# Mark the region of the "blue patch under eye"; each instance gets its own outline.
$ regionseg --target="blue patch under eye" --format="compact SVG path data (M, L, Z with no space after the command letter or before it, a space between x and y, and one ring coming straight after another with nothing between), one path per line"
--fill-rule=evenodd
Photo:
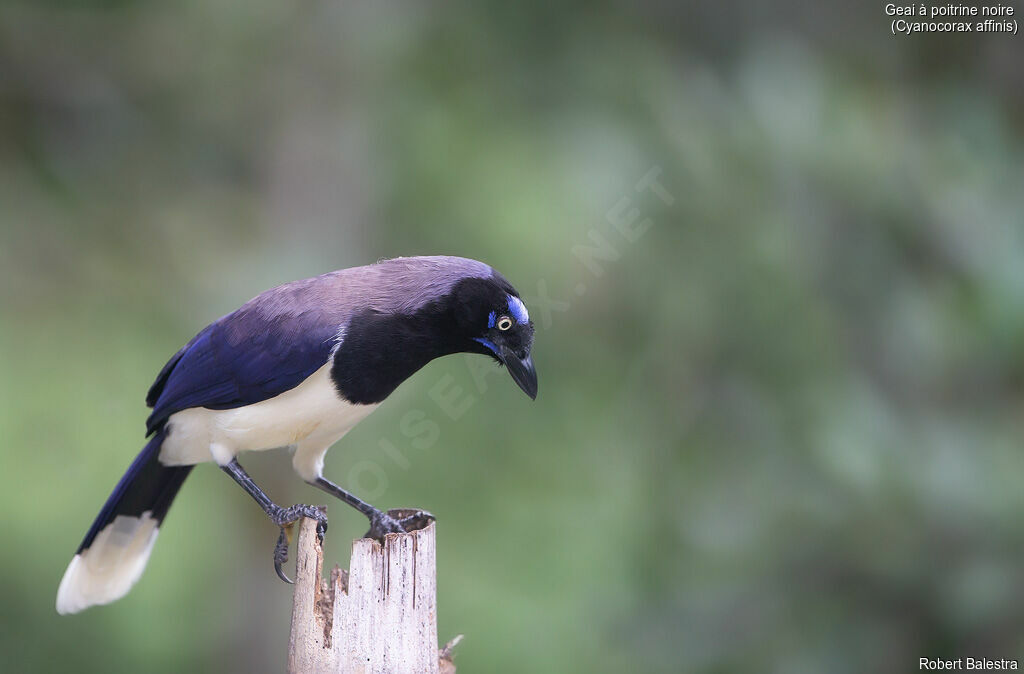
M522 301L517 297L512 295L508 295L508 303L509 311L516 320L518 322L524 324L529 323L529 316L526 308Z
M495 326L496 320L496 312L492 311L489 315L488 322L488 328L492 328Z
M498 355L498 350L495 344L489 340L485 338L474 338L474 340L480 343L489 349L497 355Z

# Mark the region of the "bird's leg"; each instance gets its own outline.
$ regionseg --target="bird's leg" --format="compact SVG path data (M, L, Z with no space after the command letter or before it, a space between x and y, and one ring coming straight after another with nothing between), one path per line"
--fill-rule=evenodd
M321 541L327 529L328 523L324 508L310 505L298 504L287 507L282 507L274 503L234 458L230 462L220 468L233 479L258 503L272 521L280 527L281 531L274 552L274 567L277 574L284 582L293 583L282 571L282 565L288 560L289 533L294 522L303 517L308 517L317 521L317 534Z
M433 515L423 510L407 509L384 512L365 502L332 482L321 476L309 483L338 498L367 516L370 522L370 530L363 536L383 542L384 535L388 533L404 533L423 528L431 521L435 519Z

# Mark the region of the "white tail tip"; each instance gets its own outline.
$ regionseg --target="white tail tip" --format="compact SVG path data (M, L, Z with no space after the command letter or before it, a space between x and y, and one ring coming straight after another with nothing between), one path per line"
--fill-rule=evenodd
M73 614L95 605L110 603L124 596L142 575L158 533L158 523L147 510L141 517L119 515L99 533L88 548L75 555L64 574L57 593L56 609L59 614Z

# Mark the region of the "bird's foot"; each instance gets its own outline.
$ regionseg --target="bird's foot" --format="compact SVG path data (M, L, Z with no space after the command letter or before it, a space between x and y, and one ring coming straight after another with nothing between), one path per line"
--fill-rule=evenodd
M407 533L424 528L431 522L435 521L435 517L427 511L416 509L393 509L386 512L376 510L369 516L370 528L364 536L366 538L372 538L382 543L386 534L391 533Z
M304 517L317 520L317 538L322 541L328 525L325 507L298 504L285 508L280 508L270 517L281 529L280 534L275 546L273 558L275 570L280 579L290 584L294 582L282 571L282 565L287 562L291 533L295 522Z

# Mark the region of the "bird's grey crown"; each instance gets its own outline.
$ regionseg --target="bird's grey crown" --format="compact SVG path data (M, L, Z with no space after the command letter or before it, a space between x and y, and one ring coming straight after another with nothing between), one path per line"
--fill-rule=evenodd
M472 259L450 256L420 256L384 259L374 264L334 271L316 277L290 282L261 293L240 308L239 312L255 312L265 317L307 315L309 320L332 324L343 334L344 328L351 316L369 310L381 313L412 314L425 305L449 293L459 281L469 278L489 278L495 273L489 265Z

